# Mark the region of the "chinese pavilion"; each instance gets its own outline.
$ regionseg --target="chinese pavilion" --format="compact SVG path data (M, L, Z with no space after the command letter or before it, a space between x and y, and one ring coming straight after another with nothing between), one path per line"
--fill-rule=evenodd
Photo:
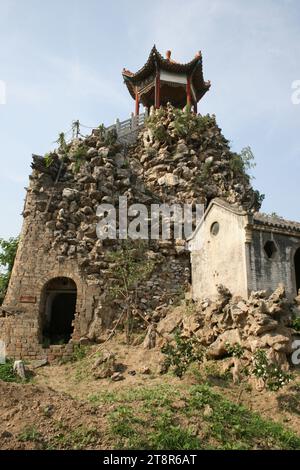
M133 73L124 68L122 74L130 94L135 101L135 114L138 115L140 103L149 110L151 106L158 108L165 105L169 102L174 106L179 108L183 108L187 105L191 106L197 113L197 104L204 95L209 90L211 83L204 81L202 67L202 57L199 51L193 60L185 64L177 63L171 59L171 51L167 51L165 59L154 46L145 65L137 72Z

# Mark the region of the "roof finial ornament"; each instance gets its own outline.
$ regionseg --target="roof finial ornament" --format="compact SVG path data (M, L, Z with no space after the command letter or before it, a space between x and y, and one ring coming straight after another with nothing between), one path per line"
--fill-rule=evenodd
M135 111L138 115L138 106L141 104L148 109L155 105L156 110L161 106L166 106L170 102L174 107L182 109L188 104L193 111L197 113L197 104L210 88L210 83L204 81L203 74L201 52L199 51L196 56L190 62L184 63L179 63L173 60L171 50L167 50L164 56L159 53L154 45L144 66L135 73L132 73L126 69L122 72L124 80L130 94L135 101Z
M172 52L171 50L167 50L166 53L166 60L171 63L175 64L176 63L171 57Z

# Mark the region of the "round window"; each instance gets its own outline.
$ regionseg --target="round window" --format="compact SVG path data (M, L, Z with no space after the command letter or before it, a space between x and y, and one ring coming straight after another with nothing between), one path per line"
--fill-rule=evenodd
M218 222L214 222L211 227L211 234L215 236L219 233L219 231L220 227Z

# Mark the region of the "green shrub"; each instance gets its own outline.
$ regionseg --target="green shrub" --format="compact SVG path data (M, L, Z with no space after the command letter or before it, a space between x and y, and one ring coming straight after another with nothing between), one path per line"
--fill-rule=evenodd
M188 106L183 110L168 106L167 110L162 107L147 119L145 124L151 131L155 139L163 143L170 143L179 138L184 138L188 140L195 133L201 135L212 123L215 124L215 120L214 116L203 116L195 115ZM166 121L170 123L165 125L162 121L163 118L168 116L168 113L171 121Z
M244 349L240 344L236 343L233 345L228 344L230 343L225 343L225 347L228 354L233 357L240 358L242 357L244 353Z
M56 142L59 146L59 150L64 154L68 153L67 152L67 146L66 137L64 132L61 132Z
M83 360L87 355L87 347L79 344L75 344L74 347L74 349L71 358L71 362L75 362Z
M14 374L13 368L13 364L14 364L13 360L7 359L5 364L0 364L0 380L4 381L5 382L21 382L21 380L18 376Z
M49 168L52 164L54 160L52 154L50 153L46 153L44 157L45 159L45 163L47 168Z
M81 145L72 153L71 157L74 159L75 163L75 172L78 173L82 164L86 159L87 152L87 148L83 145Z
M292 322L292 328L299 332L300 330L300 317L296 317L298 318L294 318Z
M113 129L105 133L105 135L104 142L106 146L110 146L115 144L117 140L117 134L115 129Z
M273 391L277 391L285 385L290 382L292 378L292 374L286 372L282 370L279 366L268 361L265 351L260 349L255 352L254 357L254 366L252 372L254 376L258 378L262 378L264 382L267 389Z
M203 352L198 342L195 337L190 338L186 338L182 336L180 331L181 330L177 329L174 335L175 344L167 343L160 351L167 356L164 362L165 369L168 370L172 368L176 376L182 378L185 373L190 365L191 364L196 361L201 361L203 357Z

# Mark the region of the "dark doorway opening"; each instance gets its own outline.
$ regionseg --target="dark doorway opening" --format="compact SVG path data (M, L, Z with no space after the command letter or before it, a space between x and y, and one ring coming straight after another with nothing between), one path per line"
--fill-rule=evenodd
M75 317L77 296L76 284L70 278L55 278L48 283L45 288L42 317L43 329L42 328L43 344L45 347L56 344L65 344L70 341L73 331L73 322Z
M300 248L297 249L294 260L295 266L296 286L297 292L298 293L300 289Z

